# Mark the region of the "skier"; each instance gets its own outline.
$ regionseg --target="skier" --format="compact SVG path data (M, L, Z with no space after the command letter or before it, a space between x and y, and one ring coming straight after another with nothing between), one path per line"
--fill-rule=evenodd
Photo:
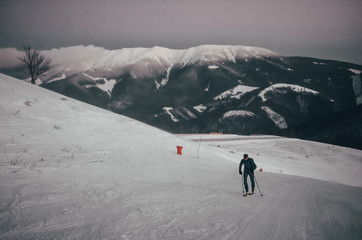
M255 189L254 175L254 171L257 167L253 159L248 157L248 154L244 154L244 158L240 161L239 168L239 174L242 175L242 173L241 169L243 164L244 164L244 184L246 192L245 196L249 194L248 189L249 191L247 180L247 176L250 176L251 184L252 188L252 192L250 195L255 193L254 189Z

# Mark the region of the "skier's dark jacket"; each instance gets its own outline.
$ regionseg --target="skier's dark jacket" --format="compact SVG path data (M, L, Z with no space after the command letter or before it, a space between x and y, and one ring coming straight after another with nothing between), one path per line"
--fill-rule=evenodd
M248 171L250 172L254 171L257 167L253 159L252 158L248 158L248 160L241 159L243 160L240 161L239 168L239 173L240 175L242 171L241 170L243 163L244 165L244 171Z

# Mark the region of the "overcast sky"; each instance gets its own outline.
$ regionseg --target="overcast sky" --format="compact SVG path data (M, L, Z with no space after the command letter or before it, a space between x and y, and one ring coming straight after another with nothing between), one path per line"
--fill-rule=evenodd
M25 44L29 44L39 49L48 49L74 45L92 45L104 47L110 49L118 49L126 47L145 47L160 46L170 48L181 49L206 44L220 44L243 45L263 47L287 56L307 56L348 61L362 64L362 0L0 0L0 48L11 47L21 48Z

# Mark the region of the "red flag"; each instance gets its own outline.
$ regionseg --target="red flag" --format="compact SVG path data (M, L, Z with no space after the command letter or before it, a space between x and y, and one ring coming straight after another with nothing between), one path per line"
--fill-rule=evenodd
M184 147L181 146L177 146L177 154L182 155L182 148Z

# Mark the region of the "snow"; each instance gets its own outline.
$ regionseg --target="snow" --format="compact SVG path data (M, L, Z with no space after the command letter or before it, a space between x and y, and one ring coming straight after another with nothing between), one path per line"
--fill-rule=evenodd
M207 69L218 69L220 67L215 65L211 65L207 67L209 68Z
M295 139L246 139L241 141L219 142L212 146L202 143L195 143L131 119L75 100L19 80L0 74L0 239L195 239L361 239L360 223L362 210L361 198L362 194L362 151ZM241 155L246 152L264 172L255 172L256 179L264 196L260 196L258 189L256 195L243 198L241 180L237 170ZM182 155L176 155L176 146L183 146Z
M170 116L172 121L176 122L180 121L170 112L174 109L171 107L163 107L163 110Z
M210 88L211 84L211 80L210 79L208 86L203 90L206 92L208 92Z
M169 80L170 73L172 68L170 66L167 70L166 78L163 80L162 80L161 84L162 86L166 85Z
M115 84L117 83L116 80L117 79L109 79L109 80L105 78L99 78L99 80L103 79L105 81L104 84L100 83L97 84L97 87L108 93L110 97Z
M156 91L159 90L159 89L167 84L169 80L169 76L172 68L170 67L168 68L167 69L166 78L162 79L160 83L159 83L155 80L156 87Z
M279 83L281 84L274 84L266 88L261 92L260 92L258 96L261 97L263 102L267 101L267 99L264 95L270 91L279 92L283 92L284 89L287 89L296 92L303 93L314 94L316 95L320 93L314 90L297 85L291 84L283 84Z
M239 110L232 110L230 111L229 111L224 114L222 118L224 119L226 118L242 116L245 117L254 117L255 115L255 114L249 111Z
M115 84L117 83L115 79L110 79L98 77L93 77L86 73L83 73L83 75L93 80L98 83L95 85L85 85L86 88L93 87L95 86L108 93L108 94L111 98L111 93L113 89Z
M139 59L135 60L135 62L142 59L150 59L155 61L159 63L159 64L163 64L163 61L166 62L171 65L173 64L173 62L175 51L171 50L171 49L155 46L147 51L146 53L142 55Z
M214 96L214 100L219 100L227 98L240 99L245 93L250 92L256 89L258 89L258 87L254 87L242 85L239 85L231 89L226 91L215 97Z
M184 112L188 114L188 116L190 116L192 118L197 118L197 116L192 112L188 109L184 107L183 108Z
M58 81L66 78L66 75L63 73L61 76L53 78L46 82L46 83L50 83Z
M202 104L192 107L197 110L197 111L201 113L207 109L207 107Z
M156 86L156 90L155 91L159 90L161 88L161 84L159 83L155 80L154 81ZM162 84L162 81L161 82Z
M275 52L262 48L243 46L221 45L200 45L202 46L195 47L180 51L178 55L179 62L181 62L183 67L189 64L193 64L200 61L205 62L216 62L221 60L234 62L235 64L237 58L247 59L252 57L279 56Z
M290 138L276 138L272 140L268 139L271 136L242 136L251 140L214 142L207 143L211 145L219 145L224 148L234 151L236 155L241 156L245 153L253 153L252 157L256 161L258 168L268 172L306 177L316 179L349 185L358 187L362 187L362 179L360 175L362 159L362 151L328 144L313 142ZM233 161L238 164L238 159L229 159Z
M39 78L38 77L35 81L35 85L41 85L42 83L41 79Z
M357 74L357 75L361 74L362 71L360 70L349 68L351 69L347 69L353 73Z
M243 46L217 45L203 45L186 49L170 49L156 46L152 48L126 48L114 50L110 50L91 45L85 46L78 46L64 47L59 49L43 50L42 53L47 57L52 59L52 63L58 68L66 69L69 71L86 71L90 69L96 69L101 68L107 70L111 70L115 67L123 66L146 60L150 60L167 67L171 67L177 63L183 66L201 61L208 62L212 62L224 60L236 62L236 58L244 58L268 56L278 56L275 52L262 48ZM0 50L0 67L12 64L14 67L17 63L17 57L22 55L22 52L12 48ZM2 64L4 57L6 63ZM213 69L217 65L211 65Z
M313 62L313 64L318 65L329 65L327 63L319 62Z
M275 125L281 129L285 129L289 127L288 126L283 116L282 116L274 111L270 108L266 106L262 106L262 110L264 110L267 114L270 119L275 123Z

